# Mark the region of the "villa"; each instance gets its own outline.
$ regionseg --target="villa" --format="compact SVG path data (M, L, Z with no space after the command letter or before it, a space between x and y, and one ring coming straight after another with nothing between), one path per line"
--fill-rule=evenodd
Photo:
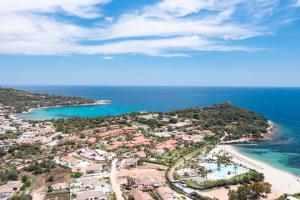
M154 200L149 194L140 190L136 189L132 191L131 192L132 197L133 195L134 200Z
M113 141L106 149L109 151L111 151L123 146L124 146L124 142L120 141Z
M70 185L67 183L57 183L55 185L54 183L51 187L54 189L52 190L65 190L70 188Z
M87 142L92 143L96 143L97 139L96 137L91 137L87 139Z
M103 169L103 165L98 163L91 163L85 168L85 172L88 174L99 173L101 173Z
M103 162L107 160L111 160L114 156L114 155L115 154L111 153L97 149L85 148L78 150L77 153L81 157L88 160L98 162Z
M203 135L209 137L213 136L216 134L209 130L204 130L202 131L196 131L197 134Z
M168 140L164 142L157 145L156 144L155 151L158 155L161 155L167 151L171 151L175 149L177 145L178 141L176 140L171 139L169 140Z
M126 158L128 159L124 159L120 162L120 166L121 168L125 168L127 169L135 167L137 164L138 159L134 158Z
M134 153L133 152L132 157L137 158L146 158L147 156L144 151L139 151Z
M110 186L107 183L100 180L100 177L80 177L75 180L76 184L77 185L81 187L83 189L88 190L86 189L91 190L95 189L100 190L103 192L101 189L107 188Z
M19 190L22 184L22 182L20 181L10 181L5 184L0 186L0 199L2 200L2 199L4 200L11 196L13 193Z
M124 134L134 133L136 132L136 128L132 127L124 127L126 128L122 128L108 131L100 133L99 136L103 139L108 139L112 137L118 136Z
M126 146L130 147L134 147L144 145L146 146L151 145L151 141L143 136L144 135L138 134L140 135L136 135Z
M87 190L89 191L78 192L76 198L76 200L107 200L106 193L105 195L102 191L96 190Z
M200 139L202 138L195 136L197 135L193 135L183 134L181 139L185 141L196 143L203 141L203 139Z
M76 158L72 156L68 155L69 156L64 156L60 158L55 159L54 161L58 164L69 167L69 168L73 168L81 161Z
M169 187L159 187L157 190L157 192L159 196L162 200L176 200L177 198L176 193L172 191Z
M155 178L147 177L139 177L137 180L137 184L139 189L144 190L153 189L158 187L161 186L161 183L157 180Z

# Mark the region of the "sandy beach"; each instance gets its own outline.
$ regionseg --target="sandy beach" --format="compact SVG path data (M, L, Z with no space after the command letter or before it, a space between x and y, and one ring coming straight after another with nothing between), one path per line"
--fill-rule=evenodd
M269 165L269 164L254 159L246 156L239 152L236 147L235 147L231 145L218 145L215 149L211 150L216 153L220 151L225 151L229 153L233 158L233 161L246 167L251 169L255 169L255 170L264 174L265 176L265 181L270 183L271 185L272 183L272 194L270 194L268 199L274 199L285 193L296 193L300 192L300 177L297 177L297 176L282 170Z

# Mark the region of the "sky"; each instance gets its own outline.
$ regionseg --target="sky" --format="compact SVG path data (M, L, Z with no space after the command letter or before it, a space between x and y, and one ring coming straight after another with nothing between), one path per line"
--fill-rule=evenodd
M176 86L263 86L300 87L300 82L300 0L140 0L11 0L0 2L0 85L143 85Z

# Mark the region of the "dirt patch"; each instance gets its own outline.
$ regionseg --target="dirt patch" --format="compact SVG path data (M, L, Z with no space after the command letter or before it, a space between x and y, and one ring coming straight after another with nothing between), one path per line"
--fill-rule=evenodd
M43 199L48 186L53 184L60 183L69 183L71 182L70 175L70 170L62 167L57 167L50 172L35 176L33 176L34 178L34 182L32 188L31 193L33 197L33 200L39 200ZM53 182L49 183L46 183L46 181L49 176L53 176L54 177Z
M166 173L165 166L159 165L154 165L150 164L149 168L147 168L147 165L142 167L139 166L138 168L126 169L121 169L121 170L117 172L118 181L121 183L126 183L127 180L126 177L129 176L136 179L140 177L149 177L154 178L163 185L167 184L166 183L165 174Z
M47 194L45 195L45 199L43 200L70 200L70 194L69 192L65 192L63 193L57 193Z
M142 166L138 166L137 168L142 169L152 169L163 170L165 171L169 168L166 166L162 165L153 163L149 163L145 162Z

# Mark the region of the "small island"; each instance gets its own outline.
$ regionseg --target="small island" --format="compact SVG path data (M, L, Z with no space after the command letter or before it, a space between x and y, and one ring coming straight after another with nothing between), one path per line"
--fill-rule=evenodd
M93 100L80 97L66 97L43 94L34 94L18 90L0 88L0 197L18 199L70 199L83 200L87 197L98 199L120 200L127 199L212 199L216 198L233 200L278 198L287 193L296 193L300 185L295 176L261 163L242 155L230 144L240 142L255 142L268 139L273 125L264 117L247 109L239 108L228 103L216 105L204 108L192 108L168 112L138 112L115 116L88 118L75 118L34 121L28 121L9 117L10 115L26 111L30 109L40 107L94 104L98 102ZM283 176L284 183L279 181L278 176ZM290 183L295 187L287 187Z

